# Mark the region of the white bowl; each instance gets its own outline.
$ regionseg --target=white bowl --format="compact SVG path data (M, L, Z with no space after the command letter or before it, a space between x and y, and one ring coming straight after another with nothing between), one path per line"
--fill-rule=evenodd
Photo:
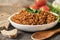
M59 16L55 13L51 13L53 14L57 16L58 16L57 20L54 22L49 23L49 24L37 25L28 25L18 24L12 21L11 18L13 16L16 14L18 14L18 12L14 14L7 19L10 21L11 25L18 29L25 31L32 32L36 31L45 30L53 27L58 23L59 19Z

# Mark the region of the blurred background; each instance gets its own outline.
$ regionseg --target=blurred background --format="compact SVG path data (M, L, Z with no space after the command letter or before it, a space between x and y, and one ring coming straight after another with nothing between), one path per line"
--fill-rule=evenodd
M16 12L22 8L28 6L29 6L29 5L34 3L34 0L0 0L0 12L6 12L12 14L15 12ZM55 1L53 0L47 0L50 2Z

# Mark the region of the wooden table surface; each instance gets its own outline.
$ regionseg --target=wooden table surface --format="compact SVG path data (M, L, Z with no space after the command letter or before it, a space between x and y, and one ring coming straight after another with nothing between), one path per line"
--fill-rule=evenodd
M22 33L15 39L6 38L6 37L4 37L0 34L0 40L33 40L31 39L31 36L33 33L30 33L30 32L24 32L24 31L21 31ZM12 15L14 13L20 10L20 7L14 7L13 6L11 7L11 6L0 6L0 13L7 13L7 14ZM59 33L51 37L52 37L45 40L60 40L60 33ZM59 23L53 28L52 29L57 29L57 28L60 28L60 23ZM49 0L50 2L54 0ZM14 27L10 25L10 27ZM51 29L50 29L51 30ZM19 32L20 32L20 31Z

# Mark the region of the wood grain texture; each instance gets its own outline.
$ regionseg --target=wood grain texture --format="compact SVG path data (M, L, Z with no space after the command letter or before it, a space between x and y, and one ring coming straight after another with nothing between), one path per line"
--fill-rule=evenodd
M26 3L29 3L28 5L30 5L31 3L29 3L29 2L32 2L32 0L28 0L27 2L26 1L23 1L21 3L22 6L19 7L19 6L16 7L16 6L0 6L0 13L2 13L2 14L4 13L4 14L7 13L6 17L8 15L12 15L14 13L18 12L22 8L22 6L24 6ZM0 40L33 40L31 39L31 36L33 33L24 32L22 31L22 33L20 35L18 35L18 37L16 39L10 39L2 36L0 33ZM60 40L60 34L58 34L50 38L45 40ZM51 29L58 28L59 27L60 28L60 23L58 25ZM53 1L53 0L48 0L48 1ZM10 25L10 27L14 27ZM0 0L0 3L2 0ZM23 3L23 2L26 2L26 3ZM28 2L28 1L30 1ZM2 19L1 20L2 20ZM11 28L10 28L11 29Z

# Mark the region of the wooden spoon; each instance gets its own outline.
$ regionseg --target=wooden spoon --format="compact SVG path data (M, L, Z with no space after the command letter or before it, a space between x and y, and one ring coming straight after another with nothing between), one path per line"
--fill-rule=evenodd
M60 29L56 29L56 30L45 31L37 32L33 34L32 34L31 38L34 40L43 40L52 36L56 33L60 32Z

